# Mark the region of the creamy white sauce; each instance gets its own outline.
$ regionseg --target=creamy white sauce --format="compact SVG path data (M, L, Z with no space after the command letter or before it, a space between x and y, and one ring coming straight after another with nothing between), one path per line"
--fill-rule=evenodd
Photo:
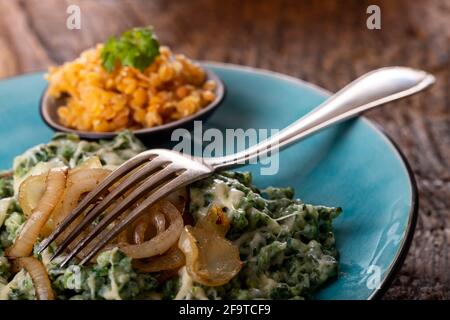
M7 300L9 299L9 295L11 291L13 288L17 288L23 285L24 282L30 282L32 285L32 281L31 278L27 272L23 269L21 271L17 273L11 281L6 285L0 289L0 300ZM34 292L30 292L29 291L30 295L35 296L34 289L34 285L32 291Z
M226 213L227 217L231 220L233 211L234 211L242 198L245 194L241 191L234 188L230 188L226 183L216 178L213 183L211 188L207 189L206 192L211 193L213 197L211 204L212 205L222 208L227 208ZM203 206L204 200L204 194L202 193L196 192L192 194L193 201L201 205L199 209L198 213L200 217L204 216L208 213L209 206Z
M124 162L123 158L122 158L115 153L113 152L104 152L100 151L99 154L109 167L116 167ZM132 158L130 157L135 155L134 154L129 157Z
M295 212L295 213L290 214L274 220L278 222L282 221L281 222L280 226L281 225L283 229L284 229L288 232L291 232L292 228L294 227L296 215L297 217L299 214L299 212Z
M194 281L187 272L186 267L182 267L179 271L179 275L181 280L181 285L179 290L177 294L173 300L189 300L193 299L204 300L209 300L202 288L194 286Z
M266 244L266 240L262 232L258 231L254 234L254 235L252 240L249 242L249 246L252 252L256 249L258 249L265 245Z
M39 162L33 167L22 177L18 177L14 176L13 181L14 194L17 196L19 191L20 184L27 178L30 176L38 175L46 173L50 170L54 168L64 167L65 165L60 159L56 158L53 159L47 162ZM22 156L24 156L28 153L26 153ZM16 158L17 159L20 157Z
M7 213L8 210L12 202L13 198L11 197L7 198L4 198L0 200L0 227L2 226L6 217Z
M109 289L103 293L104 298L108 300L122 300L121 296L120 298L119 288L116 281L114 272L115 270L113 258L118 249L117 247L112 250L112 251L110 255L110 259L111 267L108 274L110 279L111 285Z
M266 292L269 292L277 286L277 282L274 280L268 277L264 274L260 276L259 280L261 284L261 289Z
M91 299L94 299L95 297L95 290L96 286L95 277L92 273L88 278L87 281L88 286L90 290Z
M262 228L252 231L243 233L239 238L233 241L233 244L238 247L241 247L242 244L247 242L254 238L255 236L256 235L257 237L262 235L264 232L267 232L267 228L266 227L262 227ZM259 235L256 234L261 234Z

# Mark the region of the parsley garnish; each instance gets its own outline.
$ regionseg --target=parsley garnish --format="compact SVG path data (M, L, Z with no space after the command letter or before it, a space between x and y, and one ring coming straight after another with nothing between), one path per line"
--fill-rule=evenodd
M114 36L108 39L103 48L101 54L102 64L105 69L110 72L114 70L118 61L120 65L133 67L143 71L152 63L159 54L159 42L152 28L153 27L143 27L139 28L134 28L125 32L118 38L114 37Z

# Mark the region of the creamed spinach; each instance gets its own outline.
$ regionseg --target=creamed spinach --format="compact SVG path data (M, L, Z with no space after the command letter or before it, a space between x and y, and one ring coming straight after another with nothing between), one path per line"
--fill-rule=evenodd
M226 237L239 247L243 267L236 277L225 285L218 287L208 287L194 283L184 268L179 271L179 275L159 284L156 275L140 273L133 269L131 259L117 249L104 252L97 258L97 262L88 266L81 266L74 263L64 268L59 268L58 261L48 262L53 249L49 248L41 255L35 254L46 266L57 299L171 299L175 298L196 299L310 299L317 289L338 273L338 258L333 231L332 220L340 214L341 209L307 204L295 198L292 188L269 188L260 190L253 186L250 173L224 172L193 184L189 190L190 197L189 212L196 221L206 214L212 205L219 206L230 220L230 228ZM23 270L15 274L11 273L11 266L3 251L12 244L26 219L17 201L18 186L27 176L50 168L64 165L74 167L93 155L98 156L104 165L114 167L145 149L131 133L122 133L112 141L86 142L73 135L57 135L47 144L36 146L15 159L12 176L0 175L0 299L35 299L34 287L29 275Z

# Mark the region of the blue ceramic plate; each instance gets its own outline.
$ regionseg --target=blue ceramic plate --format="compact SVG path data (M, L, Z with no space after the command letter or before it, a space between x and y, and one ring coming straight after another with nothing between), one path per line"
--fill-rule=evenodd
M277 175L260 177L258 164L242 168L253 172L255 184L260 187L273 186L293 186L296 190L296 196L309 203L343 207L343 214L335 220L335 230L338 248L340 252L340 273L338 278L327 285L315 297L319 299L368 299L380 296L388 286L396 270L403 262L414 230L417 210L416 186L407 164L401 154L389 139L365 118L359 118L326 130L281 152L279 163L280 169ZM282 128L306 113L323 101L330 94L321 89L293 78L270 72L223 64L205 64L222 78L227 88L227 95L221 107L213 114L203 127L227 128ZM41 94L46 84L40 72L0 81L0 142L0 169L8 169L14 157L33 145L48 141L53 133L41 120L38 107Z

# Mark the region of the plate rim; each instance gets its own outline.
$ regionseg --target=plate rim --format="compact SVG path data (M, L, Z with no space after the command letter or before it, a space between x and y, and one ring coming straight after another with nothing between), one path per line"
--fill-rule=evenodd
M399 159L407 173L411 192L411 197L410 201L411 207L408 213L408 221L405 233L398 250L395 256L385 274L379 288L375 289L366 300L374 300L381 299L391 285L396 275L402 266L410 249L416 227L418 217L419 199L418 189L416 179L412 169L406 157L398 145L382 127L364 116L358 117L369 126L388 144ZM270 76L308 88L318 94L325 98L330 96L332 92L319 86L296 77L265 69L229 63L204 60L200 60L199 62L206 67L208 66L229 69ZM22 73L0 78L0 83L9 80L46 73L44 69Z
M382 298L391 285L396 275L403 265L412 243L417 223L419 203L418 189L416 179L411 166L406 157L398 145L380 125L370 120L364 116L360 116L361 120L373 129L376 134L382 138L397 156L403 165L408 177L409 183L411 190L410 209L408 213L408 220L405 232L398 250L394 258L386 271L379 288L375 289L366 300L377 300ZM317 85L295 77L277 72L253 67L221 62L207 61L202 61L202 65L223 68L232 69L276 77L276 78L306 87L326 98L334 93Z

